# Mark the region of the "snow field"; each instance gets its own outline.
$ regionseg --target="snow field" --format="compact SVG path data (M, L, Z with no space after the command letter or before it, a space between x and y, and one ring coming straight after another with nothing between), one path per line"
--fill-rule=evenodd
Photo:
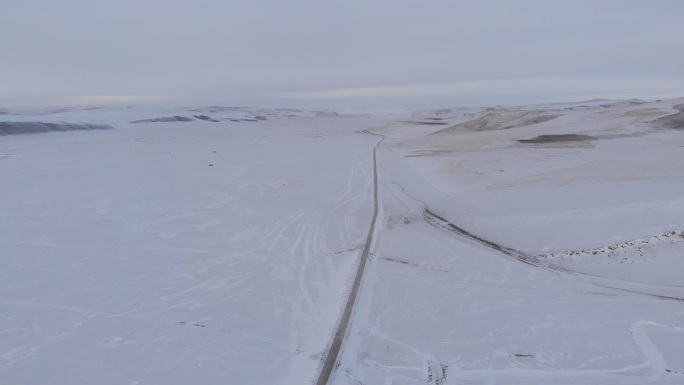
M301 117L273 119L265 122L179 122L128 124L134 117L116 110L110 117L91 111L72 113L68 120L92 120L94 116L114 126L113 130L13 136L0 138L1 151L17 155L0 159L3 187L0 193L0 245L4 268L0 270L0 382L18 384L68 383L72 384L305 383L313 378L332 331L366 233L372 207L370 154L376 139L354 132L377 123L366 117ZM152 117L170 112L148 112Z

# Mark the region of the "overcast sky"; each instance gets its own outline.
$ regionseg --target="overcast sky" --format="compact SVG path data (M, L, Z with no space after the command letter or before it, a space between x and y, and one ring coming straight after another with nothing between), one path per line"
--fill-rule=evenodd
M500 1L416 0L242 0L128 0L106 1L80 0L0 0L0 106L127 104L309 106L425 106L438 107L507 104L511 105L542 101L564 101L597 98L668 98L684 96L684 0L504 0Z

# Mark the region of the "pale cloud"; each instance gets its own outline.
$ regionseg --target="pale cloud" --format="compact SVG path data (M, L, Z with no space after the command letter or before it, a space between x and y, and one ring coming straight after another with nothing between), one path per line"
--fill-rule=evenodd
M561 78L542 77L538 78L492 80L473 81L431 85L345 88L315 91L286 93L275 95L276 98L309 100L318 99L338 99L417 98L431 97L437 100L448 100L448 98L466 98L470 97L480 101L490 95L496 95L500 98L510 98L522 94L535 97L557 97L557 91L561 88L568 97L591 98L599 96L603 97L622 98L642 97L647 98L663 98L684 96L684 80L673 81L668 79L653 79L589 78L584 77L572 78Z
M0 105L72 103L97 103L272 104L323 103L381 100L394 104L418 98L426 104L447 104L474 101L485 104L506 103L539 94L554 100L576 95L601 95L636 92L683 94L684 51L676 46L684 32L684 2L677 0L642 1L636 0L608 1L489 0L477 1L430 0L332 0L328 1L164 0L97 2L86 0L55 1L47 0L3 0L0 4Z
M56 104L81 105L116 105L134 103L150 103L148 102L156 103L166 101L168 98L156 95L86 95L84 96L78 96L52 101Z

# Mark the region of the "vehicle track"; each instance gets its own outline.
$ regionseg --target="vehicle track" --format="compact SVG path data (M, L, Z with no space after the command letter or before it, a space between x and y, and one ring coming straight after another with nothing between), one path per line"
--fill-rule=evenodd
M361 254L357 270L344 308L336 330L330 345L325 353L321 369L315 384L318 385L326 385L330 379L331 375L338 365L339 354L346 335L358 296L369 254L378 215L378 183L377 160L377 150L385 136L373 133L367 130L364 130L359 133L381 137L373 149L373 192L374 210L366 241Z
M476 235L450 222L446 219L425 208L424 211L424 219L430 224L445 227L449 230L500 252L519 261L540 268L541 262L538 257L512 248L501 245ZM438 220L441 224L436 223Z
M567 276L591 284L601 287L616 290L627 293L647 296L664 300L672 300L680 302L684 302L684 298L676 296L649 292L642 290L638 290L606 283L605 281L619 281L630 284L640 284L635 282L620 280L616 280L605 277L584 273L569 269L550 263L542 261L539 256L534 255L499 244L476 235L452 223L446 219L425 208L423 214L424 218L428 224L437 227L441 227L479 243L485 246L500 252L518 261L529 265L535 268L542 269L554 274ZM583 277L591 277L603 280L603 282L597 282L581 278ZM655 287L663 288L665 286L660 285Z

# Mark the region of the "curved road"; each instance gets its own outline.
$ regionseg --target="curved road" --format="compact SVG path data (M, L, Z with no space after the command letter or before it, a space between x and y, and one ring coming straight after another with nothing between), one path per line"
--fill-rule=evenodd
M384 136L364 130L360 133L382 137L373 148L373 171L374 205L374 211L367 237L360 259L355 277L352 285L336 331L330 346L326 353L320 373L315 385L325 385L327 384L334 369L336 368L341 347L344 341L358 295L369 254L375 228L378 212L378 194L377 149L382 141L384 140Z

